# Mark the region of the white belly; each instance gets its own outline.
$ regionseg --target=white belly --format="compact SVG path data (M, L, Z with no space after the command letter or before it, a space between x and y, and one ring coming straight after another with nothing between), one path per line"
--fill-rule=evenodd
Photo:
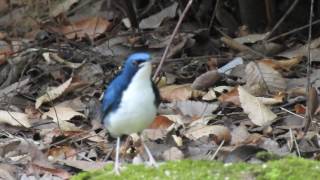
M111 135L115 137L120 136L124 134L130 134L140 132L144 129L148 127L153 121L156 115L157 109L154 103L155 101L155 96L153 92L152 85L150 79L151 70L151 66L147 65L141 68L133 78L128 88L123 92L123 96L118 109L114 112L109 113L105 118L106 122L105 126L111 134Z

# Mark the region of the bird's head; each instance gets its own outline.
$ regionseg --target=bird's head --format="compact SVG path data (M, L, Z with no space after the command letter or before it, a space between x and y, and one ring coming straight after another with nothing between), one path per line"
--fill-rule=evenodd
M143 52L139 53L135 53L129 56L126 61L124 67L125 71L129 71L134 74L141 68L144 66L151 66L151 57L148 53L144 53Z

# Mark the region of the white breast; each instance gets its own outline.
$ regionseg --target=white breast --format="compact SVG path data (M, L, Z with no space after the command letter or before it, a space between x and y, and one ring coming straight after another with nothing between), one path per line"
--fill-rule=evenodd
M153 120L156 115L157 109L154 103L155 99L155 96L153 91L152 84L150 79L151 75L151 62L146 62L143 67L140 68L131 81L130 85L128 87L123 93L122 100L117 111L111 113L105 117L106 127L112 136L116 137L125 134L130 134L140 132L151 124Z

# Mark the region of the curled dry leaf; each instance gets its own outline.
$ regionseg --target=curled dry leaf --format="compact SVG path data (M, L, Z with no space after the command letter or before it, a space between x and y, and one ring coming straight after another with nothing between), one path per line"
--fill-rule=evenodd
M248 93L245 89L240 86L238 88L239 93L239 97L242 109L244 110L244 112L248 114L248 116L252 122L256 125L260 126L264 126L269 125L276 119L277 115L275 114L269 109L257 98Z
M170 101L170 102L172 101L187 100L191 98L197 98L202 96L206 93L205 92L197 90L194 90L191 86L191 84L183 84L181 85L173 85L167 86L160 88L160 95L163 100Z
M168 117L162 116L157 116L154 120L152 124L149 127L149 129L166 129L173 124L173 120L172 122Z
M201 90L206 89L212 86L218 81L219 81L221 77L218 71L216 70L211 70L201 75L195 79L191 86L194 89Z
M28 119L28 115L24 113L0 110L0 123L5 123L9 124L13 126L22 126L27 128L31 127L31 125Z
M306 110L306 107L304 105L300 104L295 104L294 109L295 113L300 114L305 114Z
M295 66L301 62L303 58L303 56L298 56L287 60L281 60L267 59L263 59L259 61L259 62L267 65L271 67L276 70L280 70L289 71Z
M39 96L36 100L35 107L37 110L43 103L52 101L53 100L57 98L63 94L66 89L70 86L72 80L72 76L71 78L59 86L48 91L43 95L40 98Z
M224 103L229 102L234 104L235 105L240 106L239 94L238 89L238 88L236 87L234 88L228 92L218 97L218 100L222 103Z
M199 125L197 126L193 126L188 129L184 134L186 137L192 140L196 140L204 136L215 135L215 141L218 145L223 139L225 142L225 143L229 143L231 139L231 133L229 129L223 126L219 125L215 125L211 126L207 125Z
M112 25L108 20L102 17L91 17L89 18L80 20L80 21L75 22L70 25L64 26L60 28L56 28L55 27L56 31L63 33L68 39L81 38L83 38L87 36L91 39L93 39L101 35L110 29Z
M245 87L251 94L258 95L263 95L270 91L270 93L284 92L286 88L286 82L279 72L275 70L271 67L260 62L256 63L257 62L250 62L246 67L245 72L247 81Z
M42 118L44 119L48 117L52 118L54 122L58 123L59 127L63 130L79 130L79 128L75 127L75 125L71 123L67 122L67 121L76 116L86 117L85 116L85 115L81 113L77 112L70 108L66 107L56 107L58 106L51 108L50 109L48 112L43 113Z

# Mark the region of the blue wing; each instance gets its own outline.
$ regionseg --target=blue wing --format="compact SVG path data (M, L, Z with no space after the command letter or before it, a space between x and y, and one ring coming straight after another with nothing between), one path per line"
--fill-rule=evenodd
M103 114L107 114L110 110L117 108L120 103L122 92L124 89L124 88L121 82L121 84L116 83L116 81L113 81L106 90L105 90L102 104L102 108Z

